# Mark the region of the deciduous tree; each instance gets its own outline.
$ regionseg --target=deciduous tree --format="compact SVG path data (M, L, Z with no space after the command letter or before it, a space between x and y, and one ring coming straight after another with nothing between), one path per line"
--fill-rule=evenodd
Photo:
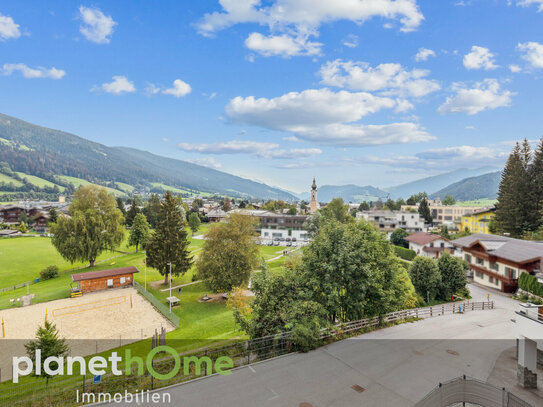
M138 213L134 218L132 226L130 230L129 241L129 245L136 245L136 252L138 251L138 247L145 245L149 238L150 234L150 227L148 222L144 214Z
M188 223L193 235L198 231L201 224L200 218L199 217L197 213L193 212L189 215L188 222Z
M426 300L431 300L435 299L439 292L441 285L441 276L436 261L427 257L417 256L410 265L409 270L409 276L416 291Z

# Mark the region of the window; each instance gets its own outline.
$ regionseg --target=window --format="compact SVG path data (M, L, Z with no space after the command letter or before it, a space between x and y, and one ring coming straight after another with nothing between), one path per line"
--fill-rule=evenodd
M496 263L490 263L490 268L496 271L499 271L499 265Z
M124 284L126 283L126 279L125 277L121 277L120 280L120 284Z
M494 278L491 276L489 276L489 282L492 283L494 282Z
M465 255L465 261L471 264L472 257L470 256L472 255L466 254Z
M482 280L483 276L483 273L482 273L478 271L476 271L475 274L477 278L481 278Z
M516 279L516 270L513 269L509 267L507 267L506 266L505 271L506 276L510 278L511 279Z
M107 287L113 287L113 279L108 279L107 282Z
M484 265L484 259L480 258L476 258L476 263L479 265Z
M495 285L498 286L499 284L499 280L497 279L495 279Z

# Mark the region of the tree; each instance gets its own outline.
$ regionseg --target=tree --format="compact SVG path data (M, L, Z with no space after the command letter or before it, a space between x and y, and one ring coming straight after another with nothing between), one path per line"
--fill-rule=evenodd
M309 236L309 237L314 238L319 232L321 224L323 221L322 219L323 217L320 211L317 211L307 217L303 225L303 229L307 231Z
M423 198L420 202L418 209L419 215L424 219L426 223L431 224L433 221L427 198Z
M203 200L201 198L198 198L194 199L191 205L191 211L196 212L198 212L201 207L202 209L204 202L203 204Z
M17 230L22 233L26 233L27 231L27 227L25 222L23 221L22 220L18 226L17 225Z
M248 284L252 271L258 266L260 257L258 246L255 241L256 233L255 228L259 221L251 216L234 213L229 216L228 222L213 225L205 235L205 241L200 255L196 264L198 272L198 277L206 281L207 286L214 291L229 292L235 287L244 286Z
M245 287L236 287L229 296L225 306L233 311L235 322L239 324L242 330L248 331L248 322L250 318L252 313L252 309L248 295L245 292Z
M245 209L247 205L246 201L243 201L243 200L239 203L238 207L241 209Z
M160 209L157 216L157 223L155 231L151 236L146 246L147 260L148 265L155 268L160 274L164 276L164 284L168 284L168 275L170 271L170 267L168 263L171 263L171 272L172 276L177 276L185 274L190 268L192 264L192 259L188 250L189 242L187 238L187 233L184 227L185 221L184 212L180 206L179 202L168 190L160 204Z
M152 228L156 228L158 216L160 209L161 203L160 199L157 194L152 194L143 209L143 212Z
M53 323L46 320L44 326L39 327L36 333L36 339L29 342L24 345L28 356L33 362L34 366L36 366L36 351L41 350L41 365L40 374L36 375L37 368L35 368L33 374L37 376L46 378L46 385L48 385L49 378L52 377L44 370L45 360L50 357L66 357L69 351L69 349L65 339L61 338L59 333L56 327ZM57 361L49 362L49 367L53 372L60 368Z
M124 218L125 217L126 219L126 211L124 203L121 197L117 197L116 199L117 207L121 212Z
M222 205L222 209L224 212L228 212L232 210L232 206L229 198L227 197L226 197Z
M449 235L448 227L446 225L442 225L441 228L440 232L440 236L446 239L450 239L450 233Z
M543 226L543 138L541 139L538 146L534 152L532 163L530 169L530 176L532 180L533 190L533 198L536 205L535 210L539 219L536 219L536 224L534 225L534 229L541 229Z
M310 245L305 249L300 267L302 282L311 295L310 299L323 306L330 321L340 320L346 321L359 319L363 317L386 313L403 306L410 288L397 282L403 272L387 238L367 222L343 223L334 220L324 224Z
M23 210L20 214L18 218L18 221L21 223L30 224L31 222L31 220L26 211L27 210Z
M441 287L441 278L439 270L435 260L427 257L417 256L410 265L409 270L409 276L416 291L426 300L433 301L438 294Z
M146 218L142 213L138 213L135 217L133 221L132 227L130 231L129 240L129 245L136 245L136 252L138 252L138 246L144 246L148 240L150 235L150 226Z
M62 257L71 262L80 261L88 261L92 268L97 257L105 250L113 250L119 246L124 237L123 218L113 195L108 193L105 188L92 185L79 187L69 208L70 217L59 217L56 223L51 225L51 231L53 235L52 242Z
M443 200L442 203L444 205L455 205L456 201L455 201L454 197L448 194L447 194Z
M420 192L416 194L414 194L408 198L407 203L407 205L415 205L421 202L424 198L428 198L428 196L426 192Z
M343 198L334 198L326 207L321 210L323 216L326 221L331 220L336 220L342 223L348 222L352 222L355 220L350 216L349 209L349 205L344 203Z
M441 295L442 299L448 299L453 294L466 287L467 279L463 260L459 258L451 256L448 252L444 252L437 261L438 268L441 276L442 286Z
M393 245L402 247L407 248L409 247L408 241L404 239L408 236L408 232L403 229L399 228L393 231L390 236L390 240Z
M126 223L128 226L132 226L134 220L137 214L141 212L139 208L141 204L141 199L140 201L139 197L135 196L132 200L131 202L131 206L127 213L126 214Z
M370 207L368 203L364 201L365 202L362 202L359 206L358 210L361 211L369 211L370 209Z
M56 223L58 218L58 214L56 209L53 207L52 206L49 210L49 216L48 223Z
M197 213L194 212L190 214L188 219L188 223L193 235L198 231L201 223L200 219Z
M297 213L297 211L296 206L292 205L291 205L288 210L287 214L290 215L296 215Z
M391 211L393 211L398 209L400 209L396 207L396 205L395 201L390 198L388 198L385 203L385 208L386 208Z

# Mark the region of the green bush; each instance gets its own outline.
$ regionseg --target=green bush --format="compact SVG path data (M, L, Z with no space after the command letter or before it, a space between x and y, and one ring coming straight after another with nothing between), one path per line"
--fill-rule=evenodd
M416 253L412 250L402 247L398 246L394 246L394 249L397 256L405 260L411 261L412 260L416 257Z
M52 265L47 267L40 272L40 279L43 280L47 280L52 279L57 277L59 273L59 269L56 265Z
M519 287L523 290L531 293L538 296L543 297L543 286L536 277L529 274L523 271L520 276L518 281Z

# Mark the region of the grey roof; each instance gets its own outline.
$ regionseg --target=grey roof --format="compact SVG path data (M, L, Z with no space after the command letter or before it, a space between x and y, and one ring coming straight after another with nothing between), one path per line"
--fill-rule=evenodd
M516 239L504 236L484 234L475 234L451 241L456 247L465 248L471 247L478 242L485 248L488 254L518 263L521 263L540 258L543 258L543 243Z

